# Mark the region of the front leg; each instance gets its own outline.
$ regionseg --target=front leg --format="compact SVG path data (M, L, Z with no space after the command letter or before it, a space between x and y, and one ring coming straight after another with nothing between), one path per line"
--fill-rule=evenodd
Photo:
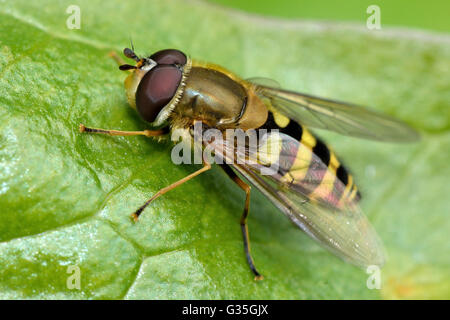
M79 129L81 133L90 133L105 134L115 136L128 136L143 135L148 137L152 137L164 135L164 134L168 133L168 131L164 129L158 130L154 130L132 131L125 131L113 130L109 130L94 128L90 128L86 127L82 124L80 124Z

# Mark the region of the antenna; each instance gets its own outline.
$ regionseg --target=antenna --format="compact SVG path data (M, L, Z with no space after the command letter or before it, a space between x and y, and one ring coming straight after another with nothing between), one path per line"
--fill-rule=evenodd
M131 35L130 38L130 42L131 48L133 52L135 51L132 39Z
M119 66L119 69L123 71L134 69L137 69L137 67L132 65L126 64Z
M136 61L137 62L141 61L140 60L140 59L134 52L134 47L133 50L128 48L125 48L123 52L125 56Z

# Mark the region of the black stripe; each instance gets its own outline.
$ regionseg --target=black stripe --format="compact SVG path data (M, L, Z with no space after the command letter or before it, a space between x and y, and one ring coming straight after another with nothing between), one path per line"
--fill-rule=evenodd
M321 141L317 138L316 139L316 144L313 149L313 153L319 157L326 166L328 166L330 159L330 152L327 146Z
M269 134L271 130L277 130L281 133L288 135L295 140L283 140L280 151L278 157L278 170L277 174L281 177L287 174L290 170L296 159L297 152L301 144L300 143L301 136L303 131L301 126L290 120L288 127L282 128L276 124L274 117L272 112L268 112L268 117L266 121L259 129L264 129L268 131ZM263 132L259 132L258 139L262 138L261 133Z
M294 121L289 119L289 123L286 127L282 128L278 125L276 123L272 112L268 112L268 117L266 121L260 128L261 129L277 129L282 133L290 136L298 141L300 141L302 137L303 131L303 129L301 125Z
M288 125L284 128L281 128L281 132L290 136L298 141L301 141L303 130L302 126L297 123L297 122L290 120Z
M301 182L301 184L291 185L291 187L298 190L305 195L309 194L315 190L320 184L326 172L325 168L328 166L329 158L330 157L328 149L324 144L318 141L319 145L315 151L313 150L325 165L324 170L318 170L317 166L318 162L311 161L305 177ZM301 125L294 121L290 120L289 124L284 128L282 128L276 124L274 117L272 112L269 112L266 122L259 128L268 130L277 129L282 133L288 135L296 140L295 149L302 148L306 148L306 146L301 144L301 140L303 132L303 129ZM298 150L293 150L294 146L286 141L283 145L280 153L279 162L279 175L283 176L287 174L295 161ZM328 154L328 159L322 157Z
M168 126L166 126L160 129L161 130L163 131L163 134L167 134L170 133L170 127Z
M336 174L339 180L345 185L349 184L348 183L348 173L346 169L341 165L340 165L337 170Z
M273 116L272 112L268 112L268 116L266 122L258 129L268 129L266 130L275 129L280 129L280 128L276 123Z

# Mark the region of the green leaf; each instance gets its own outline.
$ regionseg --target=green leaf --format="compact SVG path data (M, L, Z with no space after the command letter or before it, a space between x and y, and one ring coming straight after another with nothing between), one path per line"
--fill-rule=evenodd
M450 133L450 40L446 35L400 30L367 31L363 26L272 20L247 15L196 1L136 1L85 1L14 1L3 3L0 9L0 204L0 298L93 298L116 299L202 298L291 299L332 298L450 298L450 269L448 231L450 227L448 192ZM344 263L324 250L295 227L258 192L253 191L249 224L254 259L266 280L255 283L244 258L239 222L244 202L244 193L217 168L164 195L150 206L136 225L128 216L156 191L196 170L199 166L175 165L170 160L170 145L141 137L115 137L83 135L78 132L79 123L97 127L131 130L145 129L146 125L127 105L123 85L124 75L107 55L112 50L119 52L128 44L131 35L139 55L175 46L196 58L223 65L245 78L257 76L275 78L285 87L312 94L368 105L403 119L422 132L421 143L410 145L389 145L322 133L352 170L363 193L362 205L384 242L390 259L382 271L383 286L381 290L368 290L365 271ZM71 4L79 5L81 12L81 29L68 29L66 8ZM69 266L78 266L81 277L79 289L67 285L73 275Z

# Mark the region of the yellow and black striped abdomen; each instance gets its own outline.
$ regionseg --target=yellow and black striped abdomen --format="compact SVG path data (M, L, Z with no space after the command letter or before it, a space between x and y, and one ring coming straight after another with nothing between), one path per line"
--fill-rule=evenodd
M289 136L297 141L294 147L292 143L287 146L282 146L280 150L278 179L290 188L296 189L310 198L335 207L339 207L359 201L360 195L355 184L352 176L340 162L333 151L329 148L319 139L312 134L307 128L288 118L276 112L269 112L268 118L265 124L261 128L269 130L277 129L281 133Z

